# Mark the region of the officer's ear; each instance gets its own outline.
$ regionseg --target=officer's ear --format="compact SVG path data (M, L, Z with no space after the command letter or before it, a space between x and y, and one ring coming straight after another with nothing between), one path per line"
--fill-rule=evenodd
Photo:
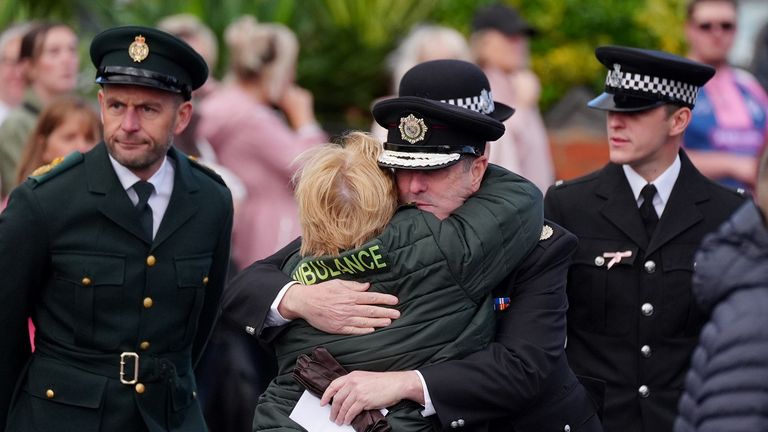
M670 128L669 132L670 136L681 136L689 124L691 120L692 113L690 108L686 107L676 107L669 116Z
M101 88L100 88L97 94L99 105L100 107L99 112L99 116L102 126L104 123L104 119L103 114L105 109L104 104L104 91L103 87Z
M487 169L488 163L488 158L484 153L484 155L477 157L473 159L470 167L471 183L474 192L479 190L482 180Z
M186 128L190 121L192 114L192 103L189 101L183 101L177 106L174 127L174 135L178 135Z

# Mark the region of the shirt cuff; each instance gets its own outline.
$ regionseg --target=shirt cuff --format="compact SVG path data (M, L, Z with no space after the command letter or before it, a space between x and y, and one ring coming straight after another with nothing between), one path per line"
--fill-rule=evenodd
M279 313L278 308L281 301L289 288L294 285L299 283L295 281L290 281L279 291L275 299L271 305L270 310L264 322L264 327L276 327L284 325L292 321L285 318Z
M421 373L417 369L416 372L421 382L422 386L424 399L425 403L424 405L425 409L421 411L421 416L426 417L431 416L436 414L436 411L432 403L426 383Z

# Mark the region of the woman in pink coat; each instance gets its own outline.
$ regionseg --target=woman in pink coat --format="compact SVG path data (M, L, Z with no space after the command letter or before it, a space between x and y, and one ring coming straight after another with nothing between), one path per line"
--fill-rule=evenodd
M293 83L298 52L298 43L294 34L287 28L278 24L259 24L252 16L245 16L230 24L224 35L230 54L230 73L226 84L205 99L201 105L201 134L210 142L217 154L220 163L234 172L244 183L248 195L235 213L232 259L240 269L258 259L268 256L298 236L300 232L290 179L296 168L292 163L295 157L314 144L325 142L328 138L315 121L312 94Z

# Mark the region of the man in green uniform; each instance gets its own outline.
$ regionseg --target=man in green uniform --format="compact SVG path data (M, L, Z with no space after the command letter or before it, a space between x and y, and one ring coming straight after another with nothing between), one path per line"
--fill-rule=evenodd
M105 141L86 154L74 153L56 165L43 167L12 193L7 209L0 217L0 326L3 330L0 358L0 424L10 431L206 431L197 398L192 368L201 353L214 322L226 274L233 209L229 192L219 177L172 148L172 137L186 127L192 111L190 93L204 83L208 71L202 58L180 39L147 27L121 27L101 32L92 42L90 54L96 70ZM28 316L36 325L35 352L31 355L27 327Z

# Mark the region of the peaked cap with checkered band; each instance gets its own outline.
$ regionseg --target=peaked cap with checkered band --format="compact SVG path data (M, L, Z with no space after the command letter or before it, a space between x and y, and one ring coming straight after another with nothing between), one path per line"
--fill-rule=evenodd
M374 105L372 110L375 120L389 131L379 163L385 167L422 170L443 168L457 163L462 154L478 156L483 155L486 142L498 140L505 131L503 122L515 112L511 107L493 100L488 79L479 67L471 63L458 60L435 60L419 64L410 69L402 78L397 97L381 100Z
M715 73L714 68L666 52L618 46L604 46L596 49L596 57L608 70L604 93L588 103L589 107L602 110L623 112L638 111L649 109L665 104L674 104L693 108L699 90Z

